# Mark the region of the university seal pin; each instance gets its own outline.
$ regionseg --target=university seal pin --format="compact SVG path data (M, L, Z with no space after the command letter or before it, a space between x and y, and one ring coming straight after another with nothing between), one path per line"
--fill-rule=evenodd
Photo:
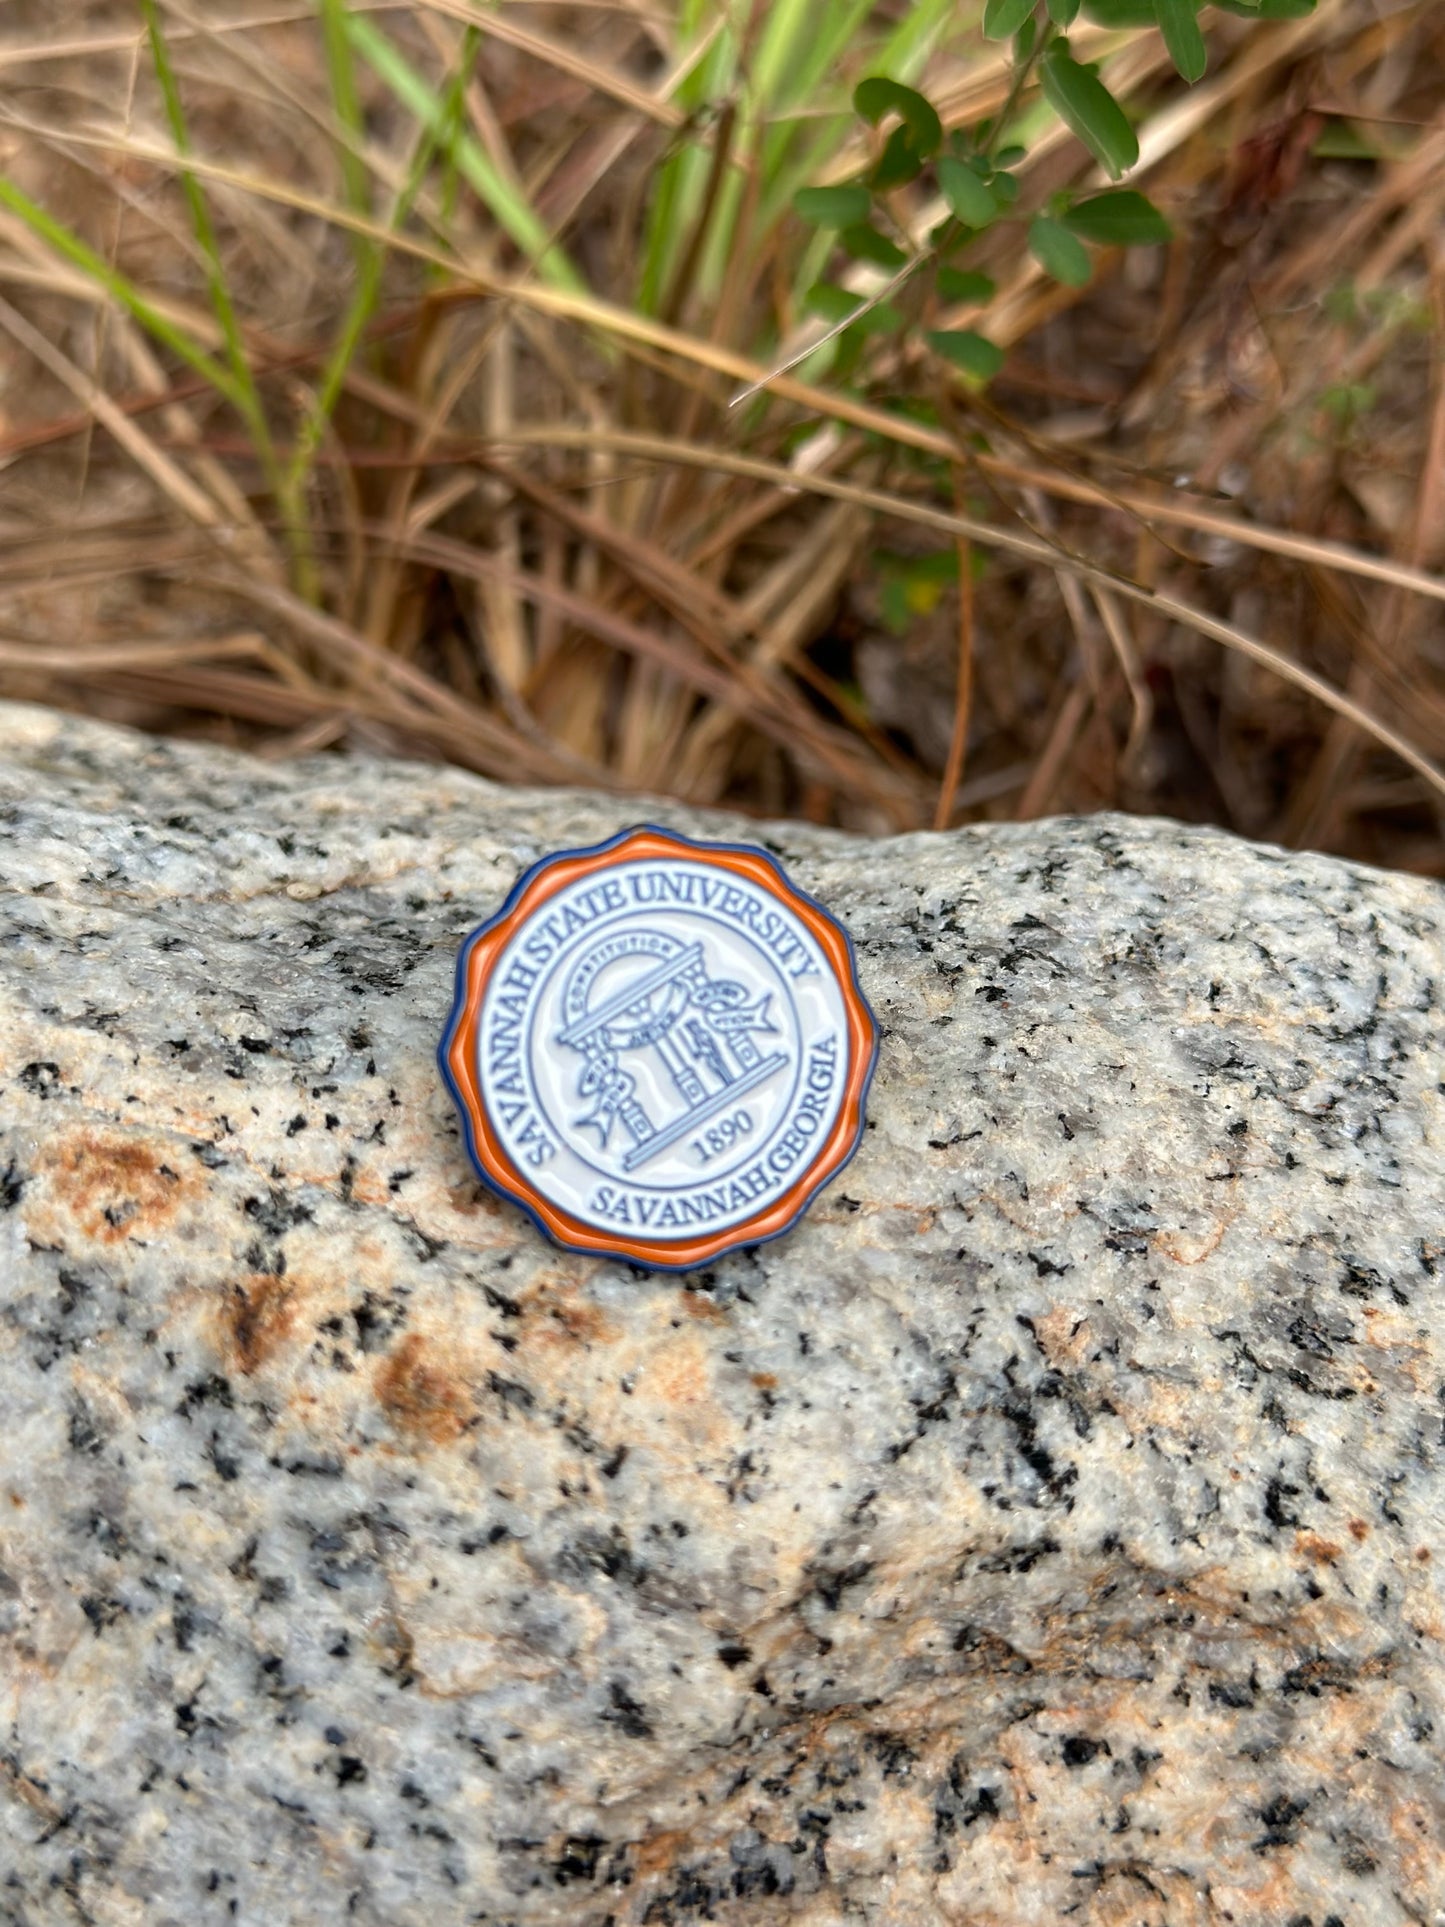
M859 1145L877 1030L857 980L851 944L841 925L758 848L702 842L643 826L594 847L549 855L522 876L499 913L469 935L458 958L455 1001L438 1051L442 1072L457 1104L471 1157L485 1182L524 1208L560 1246L656 1269L688 1270L787 1231Z

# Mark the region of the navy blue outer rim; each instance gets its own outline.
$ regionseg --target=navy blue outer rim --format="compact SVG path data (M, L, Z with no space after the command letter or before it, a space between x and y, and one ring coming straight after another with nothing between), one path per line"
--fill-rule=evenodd
M861 1146L867 1122L867 1103L878 1058L879 1024L859 981L855 947L849 930L829 908L794 882L772 854L760 846L695 838L661 825L639 822L596 844L550 852L529 866L517 879L499 910L469 933L461 945L455 968L452 1006L437 1049L438 1068L459 1116L468 1155L478 1178L491 1193L518 1207L553 1246L584 1257L616 1261L647 1272L681 1274L702 1271L736 1252L753 1249L789 1234L811 1207L820 1192L845 1170ZM491 1175L480 1160L468 1108L450 1072L446 1056L465 1007L467 969L472 947L506 919L534 877L561 860L601 855L645 831L696 849L759 856L771 867L787 891L813 906L837 928L845 942L853 990L868 1015L874 1040L858 1099L858 1122L853 1142L835 1168L811 1188L786 1224L760 1238L742 1237L718 1250L702 1263L671 1264L641 1259L633 1252L572 1245L555 1234L526 1199Z

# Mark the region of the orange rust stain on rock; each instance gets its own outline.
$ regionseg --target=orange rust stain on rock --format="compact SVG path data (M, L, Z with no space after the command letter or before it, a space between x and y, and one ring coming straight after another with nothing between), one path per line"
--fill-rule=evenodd
M446 1195L451 1208L459 1215L465 1217L498 1217L502 1211L501 1203L495 1196L475 1181L465 1181L447 1189Z
M633 1851L633 1864L636 1877L640 1879L655 1878L670 1872L687 1842L688 1836L678 1831L660 1831L635 1844Z
M1424 1544L1416 1548L1413 1556L1416 1562L1422 1564L1427 1564L1431 1562L1432 1555L1429 1547Z
M1356 1541L1361 1543L1368 1537L1370 1528L1365 1521L1357 1518L1350 1520L1347 1525L1347 1530Z
M1049 1364L1057 1368L1081 1363L1093 1338L1086 1319L1077 1315L1071 1306L1059 1304L1034 1320L1034 1334Z
M617 1335L615 1328L599 1307L581 1302L570 1302L553 1307L551 1316L556 1325L572 1342L583 1345L611 1342Z
M392 1201L387 1178L377 1169L363 1168L353 1173L351 1196L359 1202L375 1206L386 1206Z
M1312 1532L1298 1532L1295 1538L1295 1550L1302 1556L1316 1564L1328 1564L1340 1559L1342 1550L1340 1546Z
M709 1402L710 1378L707 1351L697 1340L689 1338L667 1345L656 1354L644 1382L661 1403L677 1407L697 1407Z
M1439 1896L1445 1865L1438 1845L1438 1824L1434 1810L1420 1800L1397 1800L1391 1803L1387 1824L1400 1852L1401 1899L1417 1900L1422 1913L1430 1895Z
M521 1305L524 1316L536 1317L537 1322L528 1326L529 1343L543 1347L562 1348L585 1347L615 1342L619 1335L617 1327L599 1306L580 1296L572 1283L552 1278L523 1294Z
M770 1372L759 1371L750 1374L750 1381L753 1386L762 1390L774 1390L778 1383L776 1375Z
M225 1306L224 1320L229 1347L243 1375L249 1376L265 1363L291 1334L295 1321L294 1301L297 1289L292 1279L270 1274L257 1274L246 1284L235 1287Z
M1089 1900L1088 1927L1175 1927L1176 1923L1203 1921L1203 1915L1196 1913L1187 1896L1188 1914L1178 1913L1171 1904L1172 1896L1161 1891L1152 1867L1147 1875L1143 1870L1117 1866L1102 1872L1099 1885Z
M1217 1249L1232 1219L1225 1218L1218 1221L1204 1234L1193 1234L1180 1230L1163 1230L1153 1234L1152 1242L1166 1256L1178 1264L1188 1267L1201 1263Z
M196 1184L166 1162L164 1153L140 1137L92 1127L64 1131L44 1147L36 1168L48 1177L52 1201L61 1215L69 1218L87 1237L104 1244L115 1244L132 1237L144 1241L166 1228Z
M404 1338L380 1365L373 1381L378 1402L398 1429L440 1444L454 1441L466 1430L474 1415L466 1387L429 1357L425 1341L415 1333Z
M680 1298L681 1309L690 1317L703 1323L723 1324L727 1323L727 1314L707 1292L685 1290Z

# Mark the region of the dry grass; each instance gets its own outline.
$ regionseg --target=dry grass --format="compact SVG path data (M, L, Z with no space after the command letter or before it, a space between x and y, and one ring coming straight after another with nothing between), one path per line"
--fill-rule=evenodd
M17 0L0 41L3 176L91 250L90 266L9 206L0 212L4 494L0 509L0 691L284 755L335 745L446 757L503 780L599 784L874 830L1112 806L1224 823L1244 833L1441 875L1445 744L1445 16L1426 0L1324 0L1311 19L1265 26L1214 16L1210 78L1184 90L1152 33L1081 34L1140 117L1141 183L1176 225L1171 247L1104 256L1083 292L1044 282L1009 228L987 242L1000 290L987 324L1010 358L986 395L946 375L906 337L881 337L844 382L825 348L770 380L811 338L799 296L823 261L787 206L794 183L843 176L862 152L847 93L885 47L959 126L999 106L1008 76L968 5L861 5L846 57L811 78L770 69L784 8L672 0L312 5L253 0L229 14L175 0L158 7L183 120L167 110L152 48L130 7ZM1042 121L1023 172L1031 200L1088 175L1088 155ZM742 48L734 71L721 61L729 21Z

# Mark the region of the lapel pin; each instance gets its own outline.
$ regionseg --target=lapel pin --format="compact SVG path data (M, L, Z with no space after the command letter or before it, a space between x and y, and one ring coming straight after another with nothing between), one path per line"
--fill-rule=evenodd
M788 1231L859 1146L877 1027L857 980L851 941L841 924L759 848L694 840L645 825L592 847L547 855L519 879L499 913L470 933L459 954L454 1004L438 1051L442 1073L458 1107L469 1153L484 1182L523 1208L561 1247L661 1270L688 1270Z

